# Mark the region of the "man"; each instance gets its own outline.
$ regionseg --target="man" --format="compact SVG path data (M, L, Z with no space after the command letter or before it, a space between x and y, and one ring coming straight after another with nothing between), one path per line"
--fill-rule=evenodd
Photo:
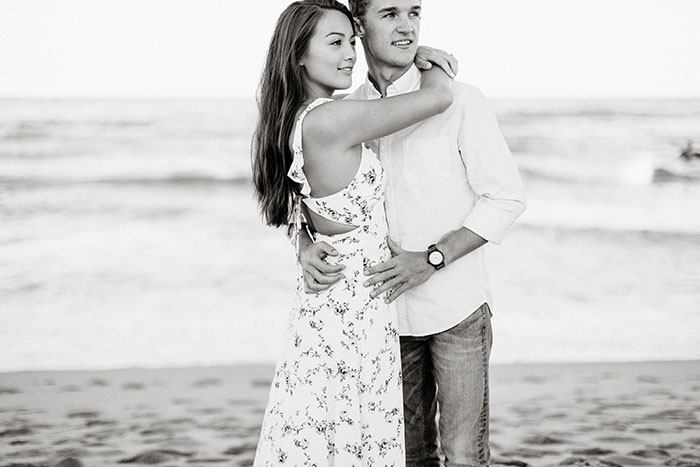
M488 466L490 458L488 439L488 364L492 341L489 285L482 246L487 242L500 243L504 234L526 207L522 183L493 113L476 87L454 82L454 104L447 111L400 132L369 144L379 155L387 174L386 207L393 258L368 269L366 286L375 287L375 296L385 293L386 302L395 302L400 324L406 436L407 466L439 466L438 435L446 466ZM421 0L349 0L350 8L356 19L369 69L369 79L348 98L374 99L411 91L420 87L420 73L413 63L420 29ZM335 253L330 246L321 242L312 245L308 238L302 242L300 260L310 292L324 290L341 277L341 267L329 265L324 258Z

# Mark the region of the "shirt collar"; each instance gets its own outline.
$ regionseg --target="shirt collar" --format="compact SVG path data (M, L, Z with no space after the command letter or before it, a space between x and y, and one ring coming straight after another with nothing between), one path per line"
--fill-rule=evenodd
M414 63L406 72L387 87L387 97L414 91L419 87L421 76L420 70L419 70ZM369 99L374 99L381 98L381 94L370 80L368 75L365 82Z

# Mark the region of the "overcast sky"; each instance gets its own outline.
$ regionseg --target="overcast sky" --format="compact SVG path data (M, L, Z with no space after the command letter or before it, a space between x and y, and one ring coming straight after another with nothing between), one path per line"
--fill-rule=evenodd
M288 0L0 0L0 97L253 97L274 23ZM421 42L448 50L460 59L460 80L478 85L490 97L700 97L700 0L424 0ZM358 67L353 78L356 84L363 80L366 69Z

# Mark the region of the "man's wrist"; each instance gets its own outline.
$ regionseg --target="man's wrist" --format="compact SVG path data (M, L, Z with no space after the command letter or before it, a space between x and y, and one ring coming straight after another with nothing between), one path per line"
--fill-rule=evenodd
M439 247L435 244L431 244L428 248L426 256L426 260L427 264L431 266L436 271L443 268L445 265L445 256Z
M309 229L307 224L302 224L301 228L298 233L297 261L300 262L302 256L309 246L314 243L313 237Z

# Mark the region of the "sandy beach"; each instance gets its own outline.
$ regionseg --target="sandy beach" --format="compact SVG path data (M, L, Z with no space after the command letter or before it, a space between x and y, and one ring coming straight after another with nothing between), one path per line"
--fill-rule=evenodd
M223 367L144 370L136 369L101 371L0 373L0 467L37 466L43 467L108 466L128 463L176 466L218 465L251 466L273 369L269 366L233 366ZM491 440L494 466L641 466L645 465L700 466L700 361L685 362L510 365L493 365L491 375Z

